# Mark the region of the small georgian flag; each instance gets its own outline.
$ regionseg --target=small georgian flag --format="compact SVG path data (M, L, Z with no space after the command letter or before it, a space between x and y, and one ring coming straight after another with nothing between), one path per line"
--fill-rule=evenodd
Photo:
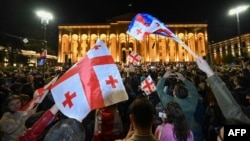
M142 81L141 85L141 89L148 95L154 92L155 90L156 92L156 88L155 84L150 75L143 81Z

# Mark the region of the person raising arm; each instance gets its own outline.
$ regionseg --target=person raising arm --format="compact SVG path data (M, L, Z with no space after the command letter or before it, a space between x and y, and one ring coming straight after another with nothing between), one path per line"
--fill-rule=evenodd
M236 101L229 90L219 76L216 75L208 64L207 61L199 57L197 57L196 60L197 65L199 69L206 73L207 77L206 82L208 83L212 90L220 108L228 123L235 123L240 124L238 123L245 124L250 124L250 117L247 116L241 107Z

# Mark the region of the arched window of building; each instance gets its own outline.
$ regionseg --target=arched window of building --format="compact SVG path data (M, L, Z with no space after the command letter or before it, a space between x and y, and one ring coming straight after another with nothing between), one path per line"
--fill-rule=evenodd
M126 63L126 51L124 50L122 50L122 62L125 63Z
M129 51L132 50L133 52L134 48L133 46L134 46L132 42L129 42ZM130 51L129 53L131 53Z
M121 48L122 51L121 56L121 59L123 63L126 63L126 46L125 42L122 42L121 45L122 50Z

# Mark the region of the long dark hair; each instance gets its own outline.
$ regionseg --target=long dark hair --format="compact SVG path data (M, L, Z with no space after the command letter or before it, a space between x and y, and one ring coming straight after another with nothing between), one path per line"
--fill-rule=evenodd
M189 136L191 135L191 131L185 118L185 116L181 108L177 102L173 101L172 101L168 103L165 109L165 110L167 117L166 122L174 125L174 135L177 141L186 141Z

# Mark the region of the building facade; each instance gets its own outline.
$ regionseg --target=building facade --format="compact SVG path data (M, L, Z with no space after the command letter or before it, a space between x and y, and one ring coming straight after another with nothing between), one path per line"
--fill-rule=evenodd
M0 46L0 67L6 67L11 66L15 67L22 66L36 67L37 65L37 59L38 59L40 55L41 54L33 50L27 50L19 49L18 51L14 50L13 52L12 47L10 47ZM49 66L53 66L57 65L57 56L47 54L46 57L46 65Z
M76 25L70 25L58 26L59 30L58 55L58 63L75 63L83 57L90 48L94 46L95 43L98 38L102 39L106 44L110 51L115 61L121 63L125 63L128 55L131 51L134 51L141 55L142 57L141 63L152 62L191 62L195 61L191 54L184 48L170 37L166 37L158 35L152 34L148 35L145 39L139 41L132 37L126 34L130 21L124 21L120 20L120 21L111 22L106 24L102 24ZM199 56L206 56L208 52L208 46L207 23L198 24L200 23L194 24L169 24L167 25L175 35L176 34L187 46L189 46L194 53Z
M222 41L216 43L212 43L207 46L209 46L208 48L210 56L210 62L212 62L214 64L221 64L224 62L221 60L227 56L231 56L235 58L244 57L249 57L250 53L250 35L249 33L247 34L241 35L241 46L240 48L239 37L235 37Z

